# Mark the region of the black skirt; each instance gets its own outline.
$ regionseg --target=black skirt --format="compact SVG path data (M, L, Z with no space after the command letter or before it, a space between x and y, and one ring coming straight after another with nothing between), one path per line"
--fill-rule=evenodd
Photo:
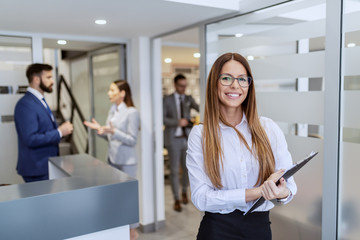
M271 240L272 238L269 216L269 211L263 212L254 212L247 216L244 216L242 211L236 210L232 212L227 214L214 213L206 212L200 224L199 231L197 236L197 240Z

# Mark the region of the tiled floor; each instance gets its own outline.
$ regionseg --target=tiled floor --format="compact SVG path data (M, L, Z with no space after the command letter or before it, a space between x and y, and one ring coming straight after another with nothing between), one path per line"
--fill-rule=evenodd
M195 240L199 224L202 218L202 213L195 208L191 202L186 205L182 205L182 212L177 212L173 210L173 199L171 191L170 185L166 184L165 187L165 217L166 219L165 226L156 232L150 233L139 233L139 237L138 240Z

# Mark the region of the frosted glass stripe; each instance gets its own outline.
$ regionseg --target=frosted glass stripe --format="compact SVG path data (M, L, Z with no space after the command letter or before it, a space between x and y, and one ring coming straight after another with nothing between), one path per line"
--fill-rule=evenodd
M20 70L2 71L0 70L1 85L28 85L28 81L26 77L25 72L27 70Z
M354 128L360 128L360 110L359 112L357 108L354 109L355 106L359 106L357 105L360 101L360 91L343 91L342 111L343 117L343 127Z
M289 42L295 42L300 39L316 38L317 37L325 36L325 20L316 20L318 21L307 22L289 25L290 26L281 27L267 31L263 31L259 33L244 36L240 38L235 37L218 40L214 42L208 42L207 47L207 52L218 52L222 53L227 52L232 52L236 49L243 49L261 46L277 45ZM242 22L238 24L241 26Z
M322 161L323 157L323 146L324 142L322 139L307 137L303 137L291 135L285 135L288 145L289 151L290 151L293 158L293 161L296 162L300 160L310 153L312 151L317 151L320 153L315 157L319 160L316 161Z
M359 26L360 12L352 12L354 13L349 13L344 15L344 17L343 22L345 23L343 26L344 29L342 30L345 32L349 32L358 31L360 28Z
M255 80L260 78L265 79L293 78L304 77L322 77L324 73L325 66L324 68L325 53L322 51L317 51L304 54L297 54L281 56L273 56L258 60L251 61L250 64Z
M259 46L248 48L235 48L234 47L233 52L237 52L244 56L250 56L259 57L259 56L267 58L270 56L276 56L295 54L297 49L297 47L296 42L287 42L282 44L276 45L271 45L271 47L267 46Z
M267 92L257 93L257 102L259 114L263 116L269 117L274 120L281 122L300 123L304 123L316 125L324 125L324 118L323 120L324 113L324 96L323 92L279 92L275 93Z
M342 63L343 69L343 75L347 76L356 75L360 75L360 70L359 66L360 58L360 47L356 47L352 48L344 48L343 51L343 65Z
M12 51L14 52L6 51L1 51L0 54L0 61L15 63L18 62L22 63L23 62L27 62L29 65L31 62L31 49L29 48L28 52L22 52Z
M14 113L14 109L17 102L23 95L10 95L6 94L4 95L0 94L0 103L1 101L0 108L0 115L13 115Z

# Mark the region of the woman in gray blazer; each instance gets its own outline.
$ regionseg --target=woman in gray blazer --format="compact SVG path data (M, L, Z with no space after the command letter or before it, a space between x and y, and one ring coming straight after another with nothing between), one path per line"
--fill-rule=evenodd
M136 179L137 163L135 147L137 140L137 135L139 130L140 122L139 114L134 105L132 100L130 86L125 80L118 80L111 83L108 93L110 102L113 103L111 107L106 121L106 125L102 126L93 118L91 122L85 121L84 124L92 129L97 130L97 134L105 138L108 142L108 158L109 164L128 174ZM137 239L137 233L135 229L138 224L129 226L131 227L130 232L131 240Z

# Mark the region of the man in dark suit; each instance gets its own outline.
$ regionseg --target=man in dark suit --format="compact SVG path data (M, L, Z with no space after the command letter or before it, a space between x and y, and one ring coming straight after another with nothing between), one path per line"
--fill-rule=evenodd
M187 189L189 184L186 163L187 137L191 129L192 124L190 120L190 110L192 108L199 112L199 106L190 95L185 95L185 91L187 86L187 80L184 75L180 74L174 78L175 92L168 96L164 97L163 102L163 116L165 128L164 135L164 143L168 151L170 166L170 178L172 190L175 202L174 205L174 210L180 212L182 209L180 202L179 191L179 166L181 163L182 171L182 177L181 181L182 185L182 198L181 200L183 204L188 204Z
M70 122L66 122L57 127L54 117L44 98L44 92L51 93L54 82L52 74L52 66L45 64L40 64L36 63L28 66L26 73L29 82L29 86L24 96L16 103L14 116L16 129L18 138L18 157L17 170L18 174L22 176L25 182L31 182L49 179L48 170L48 158L52 156L57 156L59 152L58 144L61 138L72 133L73 127Z

